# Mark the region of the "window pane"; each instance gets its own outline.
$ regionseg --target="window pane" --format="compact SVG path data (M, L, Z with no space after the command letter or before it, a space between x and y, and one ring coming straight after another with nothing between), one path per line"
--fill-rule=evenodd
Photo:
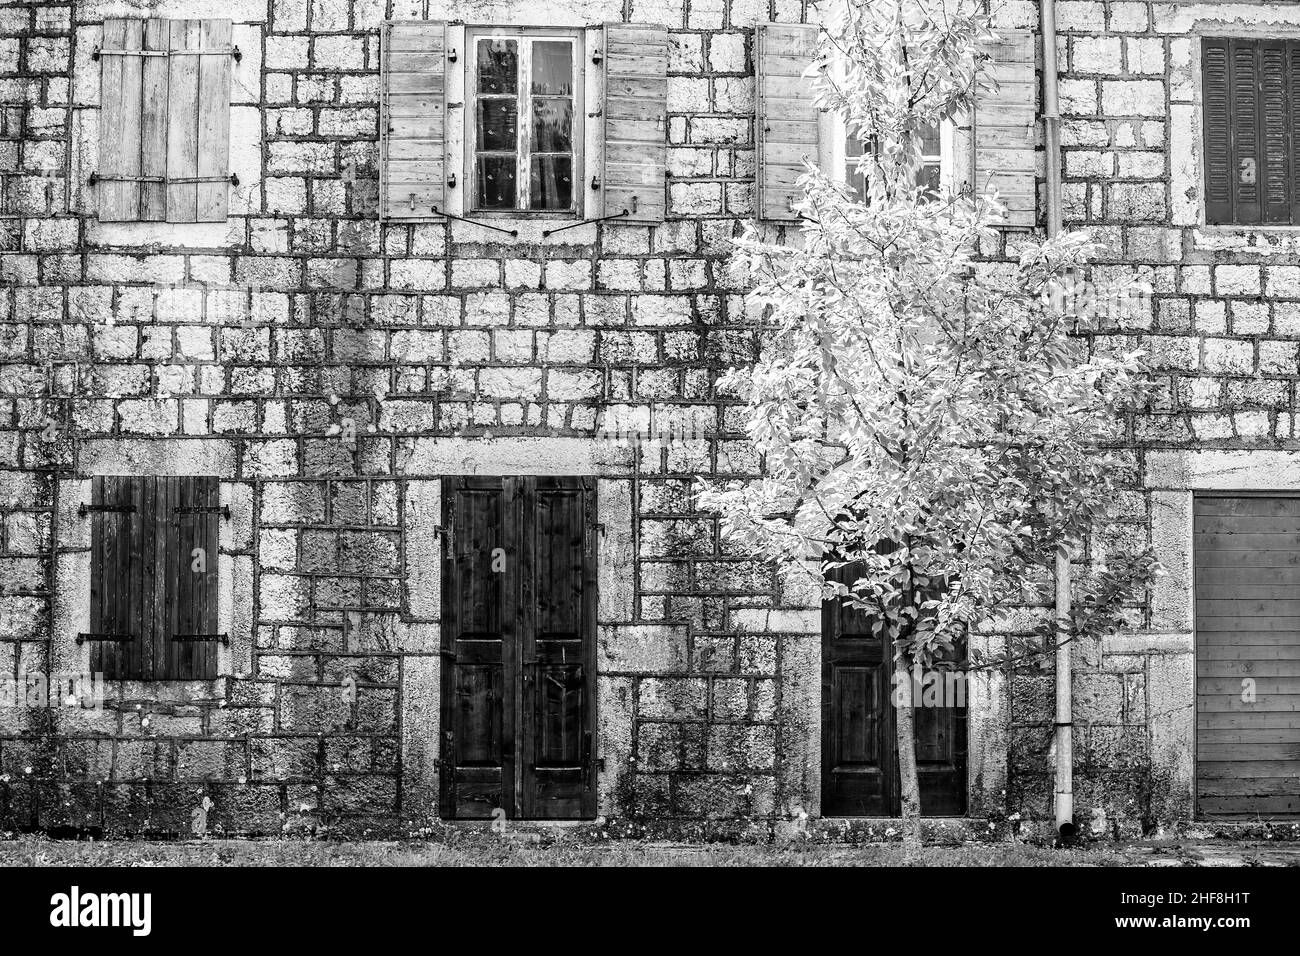
M531 93L541 95L573 95L572 45L566 41L535 41L532 46L532 66Z
M530 206L534 209L568 209L572 202L572 159L568 156L533 156L531 163L530 190Z
M483 209L508 209L515 207L516 197L516 161L514 156L481 156L477 156L477 188L476 207Z
M533 104L532 150L539 152L571 152L572 102L568 99L534 99Z
M938 156L941 151L941 143L940 130L938 124L934 124L926 127L921 130L922 153L926 156Z
M937 163L925 163L917 173L916 184L926 188L930 193L938 194L941 178L941 166Z
M478 93L512 94L517 92L518 62L516 41L503 39L485 39L478 40L477 51Z
M488 99L477 102L477 149L481 151L495 151L514 150L517 142L517 101L510 99Z

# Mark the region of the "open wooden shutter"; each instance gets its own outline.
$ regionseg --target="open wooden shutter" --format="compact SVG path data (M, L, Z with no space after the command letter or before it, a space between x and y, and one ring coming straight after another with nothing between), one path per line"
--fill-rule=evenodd
M814 106L814 80L802 75L818 55L818 26L802 24L766 24L759 26L756 40L757 88L757 207L761 218L768 220L794 220L798 218L793 206L804 197L797 180L805 172L804 159L815 162L818 158L819 128L818 114Z
M228 215L230 66L232 51L232 21L223 19L170 20L109 19L104 22L101 62L101 108L99 166L95 173L99 191L99 218L103 221L221 222Z
M640 24L607 23L605 29L604 169L601 178L604 215L616 215L626 210L625 220L640 222L663 222L666 212L667 68L668 39L666 27Z
M594 480L587 478L525 478L522 562L520 585L521 642L523 687L520 738L522 816L531 819L571 819L595 816L594 757L594 660L596 596L595 569L596 517Z
M1006 225L1033 226L1037 219L1035 161L1036 90L1034 34L1030 31L1006 30L983 51L992 58L991 74L999 86L997 93L983 96L977 104L975 123L975 188L977 195L996 190L1006 210Z
M1258 83L1261 121L1260 138L1262 158L1260 180L1263 208L1263 222L1273 224L1283 224L1291 222L1291 137L1290 132L1291 120L1288 99L1287 43L1283 41L1266 41L1260 44L1260 74Z
M444 818L489 817L498 806L516 817L514 740L516 679L518 653L515 590L506 583L514 573L517 552L507 546L507 528L517 533L522 521L516 483L493 479L458 478L443 480L443 534L442 707L441 811Z
M187 680L216 678L218 634L219 482L215 477L171 477L157 479L159 536L164 539L167 585L174 590L164 608L163 625L155 631L155 671L157 678Z
M108 679L136 679L147 673L151 663L152 622L155 599L154 564L148 559L151 548L145 532L153 523L146 520L152 509L152 487L147 478L97 476L92 479L91 532L90 631L78 635L78 640L90 643L90 669Z
M1206 172L1206 206L1207 222L1211 224L1231 223L1233 219L1232 198L1233 178L1231 111L1228 40L1206 38L1202 53Z
M382 36L381 109L380 217L396 219L439 218L432 208L444 206L448 178L446 120L447 24L443 22L393 22L385 24Z

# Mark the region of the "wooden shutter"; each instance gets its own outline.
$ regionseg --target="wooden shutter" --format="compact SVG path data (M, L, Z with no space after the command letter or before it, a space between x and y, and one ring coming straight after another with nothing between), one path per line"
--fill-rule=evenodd
M521 812L526 819L556 819L593 817L596 809L593 773L594 734L595 543L595 481L581 478L523 478L524 515L520 597L523 707L520 714Z
M219 483L215 477L100 476L92 479L91 631L81 636L91 643L91 668L111 679L152 680L212 679L217 675L217 618ZM195 549L203 549L203 569L195 569Z
M514 733L518 663L516 591L507 585L517 554L507 548L507 528L519 528L521 503L513 483L507 489L500 479L455 478L442 482L444 554L442 628L442 739L441 809L444 817L489 817L498 806L515 817L515 772ZM494 550L505 560L505 571L493 570Z
M1260 43L1259 79L1260 139L1262 166L1259 174L1263 221L1267 223L1289 223L1291 219L1291 202L1290 181L1291 177L1290 134L1291 119L1288 108L1287 44L1281 40Z
M447 23L439 22L394 22L385 24L382 36L381 111L380 217L399 219L438 218L432 207L444 207L448 176L446 120Z
M897 759L892 649L883 630L876 633L871 616L836 599L823 604L822 813L827 816L899 815L901 806ZM965 698L959 702L944 700L953 706L925 706L923 700L914 701L914 737L922 815L934 816L960 815L966 813L966 765L967 741ZM861 574L857 565L835 570L836 579L849 583Z
M814 80L802 75L818 55L818 26L803 24L765 24L758 27L756 53L757 75L757 207L761 218L768 220L797 220L794 204L804 199L797 180L805 171L804 160L816 161L818 157L819 135L818 113L814 106Z
M667 70L667 28L641 24L609 23L605 25L604 71L605 75L604 126L605 136L603 173L601 177L604 215L616 215L626 210L625 220L640 222L663 222L666 211Z
M90 631L78 636L90 644L90 670L116 680L138 678L149 672L152 657L151 636L155 596L154 564L148 560L149 545L144 532L152 526L152 488L145 478L97 476L92 479L91 532Z
M1234 221L1241 223L1260 223L1262 209L1260 183L1259 108L1257 85L1259 52L1257 44L1250 42L1232 42L1230 46L1231 111L1234 169L1233 187Z
M1006 209L1006 225L1033 226L1037 219L1035 160L1036 87L1034 34L1030 31L1002 30L999 40L987 45L984 51L992 60L990 71L999 88L996 93L984 95L978 102L974 127L975 147L975 190L978 195L995 189Z
M156 479L158 490L158 538L164 542L166 585L171 592L155 629L154 659L156 676L163 679L210 679L216 677L218 632L219 482L215 477L172 477Z
M95 174L99 192L99 218L103 221L221 222L228 215L230 67L233 28L230 20L107 19L104 24L101 62L100 162Z
M1234 174L1232 154L1231 108L1228 39L1204 39L1202 56L1206 171L1206 206L1207 222L1211 224L1231 223L1233 219L1233 206L1232 197Z

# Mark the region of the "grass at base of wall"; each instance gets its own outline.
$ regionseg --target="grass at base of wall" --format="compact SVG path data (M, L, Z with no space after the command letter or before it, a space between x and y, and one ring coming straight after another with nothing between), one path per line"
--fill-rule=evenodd
M472 834L449 843L418 841L335 842L270 840L197 840L170 842L65 841L31 838L0 841L0 867L25 866L547 866L929 866L960 867L1039 866L1116 866L1241 865L1300 866L1300 848L1293 845L1219 843L1117 844L1065 850L1014 843L926 847L912 860L898 844L771 846L711 844L695 845L654 841L612 841L597 843L563 840L544 844L527 835L513 835Z

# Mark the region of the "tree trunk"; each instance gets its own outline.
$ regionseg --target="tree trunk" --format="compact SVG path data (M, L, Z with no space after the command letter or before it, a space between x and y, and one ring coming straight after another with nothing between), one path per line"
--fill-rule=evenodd
M921 845L920 799L915 746L912 675L905 657L895 661L895 680L909 689L895 709L896 738L900 787L900 807L904 849L909 853L919 852Z

